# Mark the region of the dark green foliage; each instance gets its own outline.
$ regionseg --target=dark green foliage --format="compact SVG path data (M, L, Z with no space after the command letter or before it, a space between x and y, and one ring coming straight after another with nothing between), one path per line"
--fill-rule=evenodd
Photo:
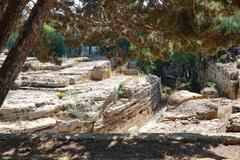
M217 84L213 82L210 82L206 85L209 85L207 86L213 89L216 89L216 86Z
M43 28L43 32L40 40L38 45L35 47L33 51L34 55L35 56L42 62L47 62L58 63L57 61L57 57L61 57L64 55L65 55L66 50L66 46L64 42L64 36L57 32L54 28L47 24L45 24Z
M195 68L195 56L191 54L185 54L181 52L177 53L174 53L170 56L170 60L166 62L163 62L159 60L151 61L145 61L140 59L139 58L137 62L139 66L143 69L144 72L149 73L155 74L160 76L162 73L163 67L168 67L170 71L171 70L174 70L176 77L180 77L182 76L177 74L180 73L185 69L186 70L187 70Z
M240 13L238 10L237 12L230 16L225 16L223 13L217 16L214 21L214 26L215 24L216 28L219 32L223 32L225 34L233 33L236 34L240 33Z
M175 53L171 55L170 64L170 69L173 69L177 71L177 72L185 69L187 70L195 67L195 56L194 56L190 54L185 54L182 52L177 52L179 53Z
M55 47L54 47L55 49L54 50L59 58L60 57L61 57L65 55L66 53L66 44L64 42L64 36L58 33L54 34L52 38L55 44L54 43Z
M145 61L140 59L138 60L137 61L137 65L141 67L140 68L144 71L143 72L147 74L152 74L156 73L158 69L161 69L159 68L158 68L156 63L158 62L154 61Z
M45 24L44 27L44 33L47 39L50 40L49 46L48 47L52 48L52 51L56 53L55 54L59 56L59 57L63 57L61 56L65 55L66 49L66 44L64 43L64 39L65 39L63 35L57 32L54 28L49 25Z
M198 85L196 72L196 68L195 64L196 58L194 55L190 54L185 54L181 52L177 53L175 53L170 56L170 60L167 62L163 62L159 60L152 61L148 61L138 60L137 63L145 73L157 75L162 78L162 80L163 84L171 87L175 89L185 89L194 91L198 91Z

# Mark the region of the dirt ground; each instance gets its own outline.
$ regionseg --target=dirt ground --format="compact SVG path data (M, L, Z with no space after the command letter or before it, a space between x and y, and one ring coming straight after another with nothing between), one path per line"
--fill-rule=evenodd
M92 159L107 159L111 160L130 159L168 159L166 160L175 159L214 159L218 160L225 159L233 159L240 160L240 145L226 145L215 143L202 143L198 142L194 143L187 143L176 141L166 141L132 140L124 140L120 141L108 140L103 141L85 140L81 141L77 140L59 140L61 139L55 140L47 139L45 140L40 138L33 141L29 139L23 138L24 139L19 138L15 139L14 138L8 139L0 137L0 151L1 159L32 159L30 160L39 159L54 159L65 160Z

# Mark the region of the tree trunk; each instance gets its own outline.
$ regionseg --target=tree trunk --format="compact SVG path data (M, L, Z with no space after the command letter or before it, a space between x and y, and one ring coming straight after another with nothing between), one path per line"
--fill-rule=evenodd
M38 40L40 35L41 29L43 25L50 13L50 10L53 5L54 0L38 0L38 1L34 7L28 20L25 24L22 32L19 36L13 47L10 51L0 70L0 105L1 107L9 91L11 86L17 78L23 64L26 60L28 54L36 44Z
M29 0L8 0L8 4L7 7L4 12L2 16L1 18L0 16L0 55L4 48L9 37L22 13L22 12L26 5L28 1ZM0 0L1 1L3 0Z
M0 0L0 21L1 19L7 4L8 0Z

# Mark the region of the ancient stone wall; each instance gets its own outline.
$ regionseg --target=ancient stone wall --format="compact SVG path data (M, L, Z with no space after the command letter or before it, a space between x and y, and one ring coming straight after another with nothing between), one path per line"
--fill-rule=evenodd
M119 126L127 124L140 115L144 116L152 114L157 108L160 102L160 80L157 76L138 75L132 76L116 73L109 72L109 76L102 76L107 72L111 70L110 62L105 59L96 59L96 55L94 59L84 57L69 59L63 62L62 66L57 66L48 63L43 64L34 59L28 59L26 63L30 64L27 71L21 73L15 83L14 88L9 93L0 111L0 133L22 133L43 132L66 133L72 132L76 133L85 132L106 132L115 130ZM99 78L92 78L97 76Z
M209 62L206 67L199 72L199 80L201 84L206 86L208 82L215 82L217 85L217 87L221 94L232 99L234 99L238 98L239 82L238 71L236 63L228 63L224 64L220 63L213 63Z

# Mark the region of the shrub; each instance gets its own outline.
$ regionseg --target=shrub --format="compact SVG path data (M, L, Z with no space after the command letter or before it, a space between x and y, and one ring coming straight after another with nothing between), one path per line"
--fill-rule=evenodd
M209 87L213 89L216 89L216 83L212 82L209 82L208 84L208 88Z
M118 92L118 97L120 98L124 97L124 93L123 89L124 85L125 82L123 80L121 83L120 81Z
M59 99L61 99L65 96L65 92L61 91L62 92L58 92L57 95Z
M84 120L88 120L90 118L88 114L86 113L90 111L89 108L91 107L86 104L80 103L78 104L71 105L71 114L72 116L84 121Z
M158 69L156 65L155 61L148 61L138 60L137 63L138 67L139 65L141 69L147 74L152 74Z

